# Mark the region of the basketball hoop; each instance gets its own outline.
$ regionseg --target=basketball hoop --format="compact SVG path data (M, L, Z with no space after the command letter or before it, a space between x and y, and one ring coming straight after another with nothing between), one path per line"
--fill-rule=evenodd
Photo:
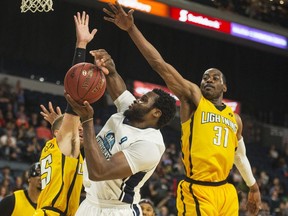
M24 13L28 11L29 10L33 13L38 12L46 12L53 11L53 1L51 0L22 0L21 9L21 13Z

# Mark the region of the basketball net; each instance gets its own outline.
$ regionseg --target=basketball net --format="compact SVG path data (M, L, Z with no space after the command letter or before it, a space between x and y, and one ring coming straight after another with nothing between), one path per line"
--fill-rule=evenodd
M46 12L53 11L53 1L51 0L22 0L21 9L21 13L24 13L28 11L29 10L34 13L38 11L39 12Z

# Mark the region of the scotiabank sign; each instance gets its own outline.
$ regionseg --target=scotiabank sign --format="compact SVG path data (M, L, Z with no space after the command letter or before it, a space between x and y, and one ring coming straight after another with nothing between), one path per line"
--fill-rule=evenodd
M215 18L198 13L179 8L171 7L170 10L170 17L176 20L187 23L202 27L230 34L230 22L223 20Z
M133 86L134 84L134 93L135 97L140 97L148 92L153 90L154 88L158 88L168 93L176 99L176 105L179 106L180 106L180 102L179 100L167 87L160 85L149 83L138 81L134 81ZM223 99L223 103L224 103L228 106L230 106L235 113L240 114L240 104L239 102L227 99Z
M165 17L169 17L169 6L165 4L151 0L118 0L119 3L124 7L132 8L139 11L152 14L159 16ZM101 2L106 2L115 3L115 0L98 0Z

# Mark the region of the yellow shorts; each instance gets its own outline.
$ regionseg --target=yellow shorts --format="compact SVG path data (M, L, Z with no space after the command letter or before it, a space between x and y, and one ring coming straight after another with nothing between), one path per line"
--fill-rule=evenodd
M220 186L207 186L196 184L190 183L184 180L183 180L178 183L177 198L176 203L178 212L178 216L229 216L238 216L239 206L238 200L238 196L235 187L231 184L227 183Z

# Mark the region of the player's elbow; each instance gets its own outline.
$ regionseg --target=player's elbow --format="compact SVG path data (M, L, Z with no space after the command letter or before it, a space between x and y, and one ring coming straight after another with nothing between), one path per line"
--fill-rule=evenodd
M95 169L88 170L88 175L90 180L95 181L99 181L106 180L102 178L106 175L105 174L103 170L102 172L101 169L97 169L93 168Z

